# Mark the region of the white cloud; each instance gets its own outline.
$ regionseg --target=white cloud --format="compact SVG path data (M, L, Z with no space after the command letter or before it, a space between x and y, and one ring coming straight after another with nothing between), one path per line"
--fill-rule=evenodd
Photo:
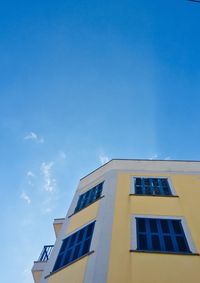
M168 156L163 159L165 160L171 160L171 158L172 157Z
M32 132L31 132L25 136L24 139L25 140L30 140L34 141L38 143L44 143L44 141L43 137L39 137L36 133Z
M31 200L29 196L24 192L23 191L20 197L22 199L28 203L26 204L30 204L31 202Z
M23 274L26 274L30 272L31 271L27 268L23 270Z
M27 178L27 181L30 186L33 186L33 182L32 182L35 177L35 175L32 171L28 171L26 174Z
M102 165L108 162L109 161L109 157L105 155L99 155L99 160Z
M44 212L46 214L51 212L52 210L52 208L49 208L49 207L45 209Z
M59 158L62 159L66 159L66 153L64 151L60 150L59 153Z
M28 178L32 178L36 176L35 175L32 171L28 171L26 175L27 175Z
M53 178L52 179L51 173L51 169L54 164L53 162L45 163L44 161L41 165L41 170L44 180L44 187L43 187L45 191L49 192L53 192L55 189L56 184L56 180Z
M158 159L158 154L155 154L150 157L147 159L153 160Z

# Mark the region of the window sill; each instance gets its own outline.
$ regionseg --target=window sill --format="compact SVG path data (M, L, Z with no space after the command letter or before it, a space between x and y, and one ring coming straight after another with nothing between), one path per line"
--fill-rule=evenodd
M91 251L82 256L77 259L76 259L73 261L67 264L60 268L55 271L50 272L50 274L44 277L46 278L44 279L48 278L53 275L67 267L86 257L87 256L92 255L90 254L94 253L94 251Z
M136 250L132 250L131 248L130 252L138 253L142 253L157 254L161 254L165 255L163 254L170 255L168 254L173 255L178 255L193 256L199 256L200 254L198 253L194 253L190 252L192 253L177 252L173 252L157 251L150 251Z
M140 196L147 197L166 197L173 198L177 198L180 196L176 195L154 195L140 194L130 193L129 196L135 196L142 197Z
M82 209L76 212L75 212L68 216L68 218L70 218L78 213L82 211L96 202L104 197L104 195L103 195L91 203L86 206Z

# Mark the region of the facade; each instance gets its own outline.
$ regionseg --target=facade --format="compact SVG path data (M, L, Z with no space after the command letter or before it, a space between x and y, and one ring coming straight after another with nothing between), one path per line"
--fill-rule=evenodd
M124 160L114 159L81 179L65 219L54 219L54 226L56 237L55 246L45 246L38 261L34 262L32 271L35 283L164 283L200 283L200 162L196 161L143 160Z

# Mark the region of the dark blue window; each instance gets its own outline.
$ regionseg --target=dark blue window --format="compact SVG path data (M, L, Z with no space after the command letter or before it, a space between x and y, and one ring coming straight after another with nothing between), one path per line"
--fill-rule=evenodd
M64 239L58 256L53 270L54 271L74 261L89 252L91 241L93 233L95 222L93 222L71 235L65 239Z
M144 178L139 177L135 178L135 194L142 195L161 195L163 196L172 195L169 184L167 178Z
M137 240L137 250L146 251L160 251L165 252L186 253L191 253L182 227L181 220L166 219L148 218L136 218Z
M74 212L77 212L84 208L96 200L100 198L102 191L103 186L103 182L99 184L86 192L81 195L80 196L76 207Z

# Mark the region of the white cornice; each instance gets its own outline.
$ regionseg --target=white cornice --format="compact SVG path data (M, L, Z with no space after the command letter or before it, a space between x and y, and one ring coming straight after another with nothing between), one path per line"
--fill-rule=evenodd
M200 161L196 161L166 160L159 160L127 159L112 159L107 163L93 171L84 177L80 181L81 187L99 178L106 173L111 170L125 171L130 172L136 173L138 172L145 173L149 174L154 173L177 174L200 174Z

